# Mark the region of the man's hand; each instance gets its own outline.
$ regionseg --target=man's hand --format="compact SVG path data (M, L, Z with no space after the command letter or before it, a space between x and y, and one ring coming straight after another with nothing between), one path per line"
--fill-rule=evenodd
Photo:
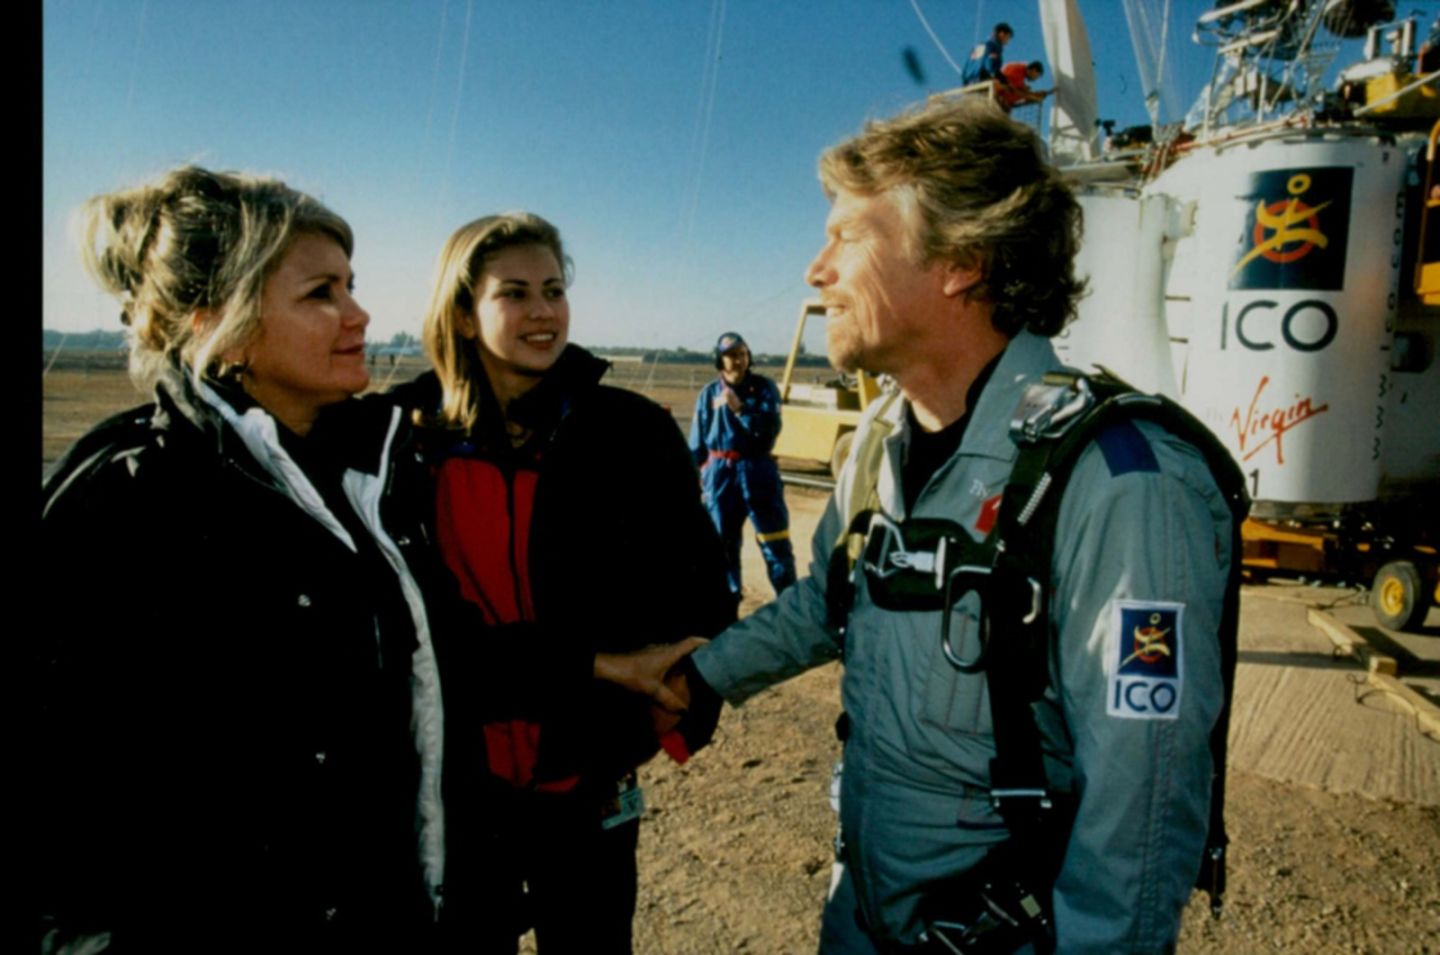
M678 662L709 641L699 637L690 637L674 643L658 645L622 654L596 653L593 673L596 678L611 682L652 699L665 711L671 714L683 714L689 707L688 687L682 675L670 673Z
M727 386L721 389L712 402L712 406L716 409L727 407L735 414L741 413L743 404L737 393L731 388Z

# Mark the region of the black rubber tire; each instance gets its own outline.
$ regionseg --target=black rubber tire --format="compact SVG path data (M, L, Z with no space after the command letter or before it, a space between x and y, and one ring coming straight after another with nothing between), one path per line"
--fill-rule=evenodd
M1422 578L1414 563L1407 561L1396 561L1383 565L1375 576L1371 590L1370 603L1377 620L1384 626L1398 630L1416 630L1422 625L1429 607L1429 601L1423 590Z
M848 431L841 434L836 441L832 453L830 464L830 470L833 478L838 481L842 468L849 455L854 438L855 431Z

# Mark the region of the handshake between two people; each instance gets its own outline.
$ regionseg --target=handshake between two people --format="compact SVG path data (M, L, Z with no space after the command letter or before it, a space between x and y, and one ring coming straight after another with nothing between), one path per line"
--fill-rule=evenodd
M654 645L640 650L622 653L596 653L594 665L594 676L652 700L651 716L653 729L662 747L678 762L682 763L709 740L717 723L721 704L720 698L697 678L693 686L689 674L694 671L688 656L709 641L699 637L690 637L673 643Z

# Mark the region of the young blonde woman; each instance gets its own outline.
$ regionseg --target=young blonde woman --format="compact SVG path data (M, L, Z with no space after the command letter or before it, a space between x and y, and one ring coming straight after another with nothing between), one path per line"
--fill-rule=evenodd
M49 951L425 951L433 942L443 872L443 815L440 802L442 705L428 612L417 587L411 528L394 522L392 451L404 419L400 411L346 400L366 387L365 331L370 317L353 297L351 227L322 204L278 181L186 167L142 187L96 198L88 208L87 262L100 283L122 302L134 379L155 395L151 403L109 419L80 440L45 479L40 601L55 622L34 637L41 679L39 923Z
M568 262L557 229L536 215L519 213L481 218L458 229L443 250L423 337L436 371L398 392L432 428L424 440L434 479L434 525L440 551L465 600L486 625L457 637L440 659L448 696L447 789L451 850L445 909L467 951L515 952L519 935L533 926L541 953L629 953L636 888L635 849L642 802L634 770L658 750L648 699L590 678L592 673L626 684L621 653L722 629L734 616L719 542L699 499L697 471L672 416L646 398L599 383L609 365L569 342ZM670 735L666 747L683 759L684 741Z

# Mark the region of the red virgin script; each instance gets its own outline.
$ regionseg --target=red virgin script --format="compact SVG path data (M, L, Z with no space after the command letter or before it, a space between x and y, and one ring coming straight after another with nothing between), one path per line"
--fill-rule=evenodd
M1265 409L1261 407L1262 393L1270 381L1269 376L1262 376L1251 401L1242 418L1239 407L1232 412L1230 423L1235 430L1242 459L1247 461L1268 445L1274 444L1277 464L1284 464L1283 447L1283 435L1292 428L1328 410L1328 403L1314 407L1311 398L1299 398L1290 406L1278 406Z

